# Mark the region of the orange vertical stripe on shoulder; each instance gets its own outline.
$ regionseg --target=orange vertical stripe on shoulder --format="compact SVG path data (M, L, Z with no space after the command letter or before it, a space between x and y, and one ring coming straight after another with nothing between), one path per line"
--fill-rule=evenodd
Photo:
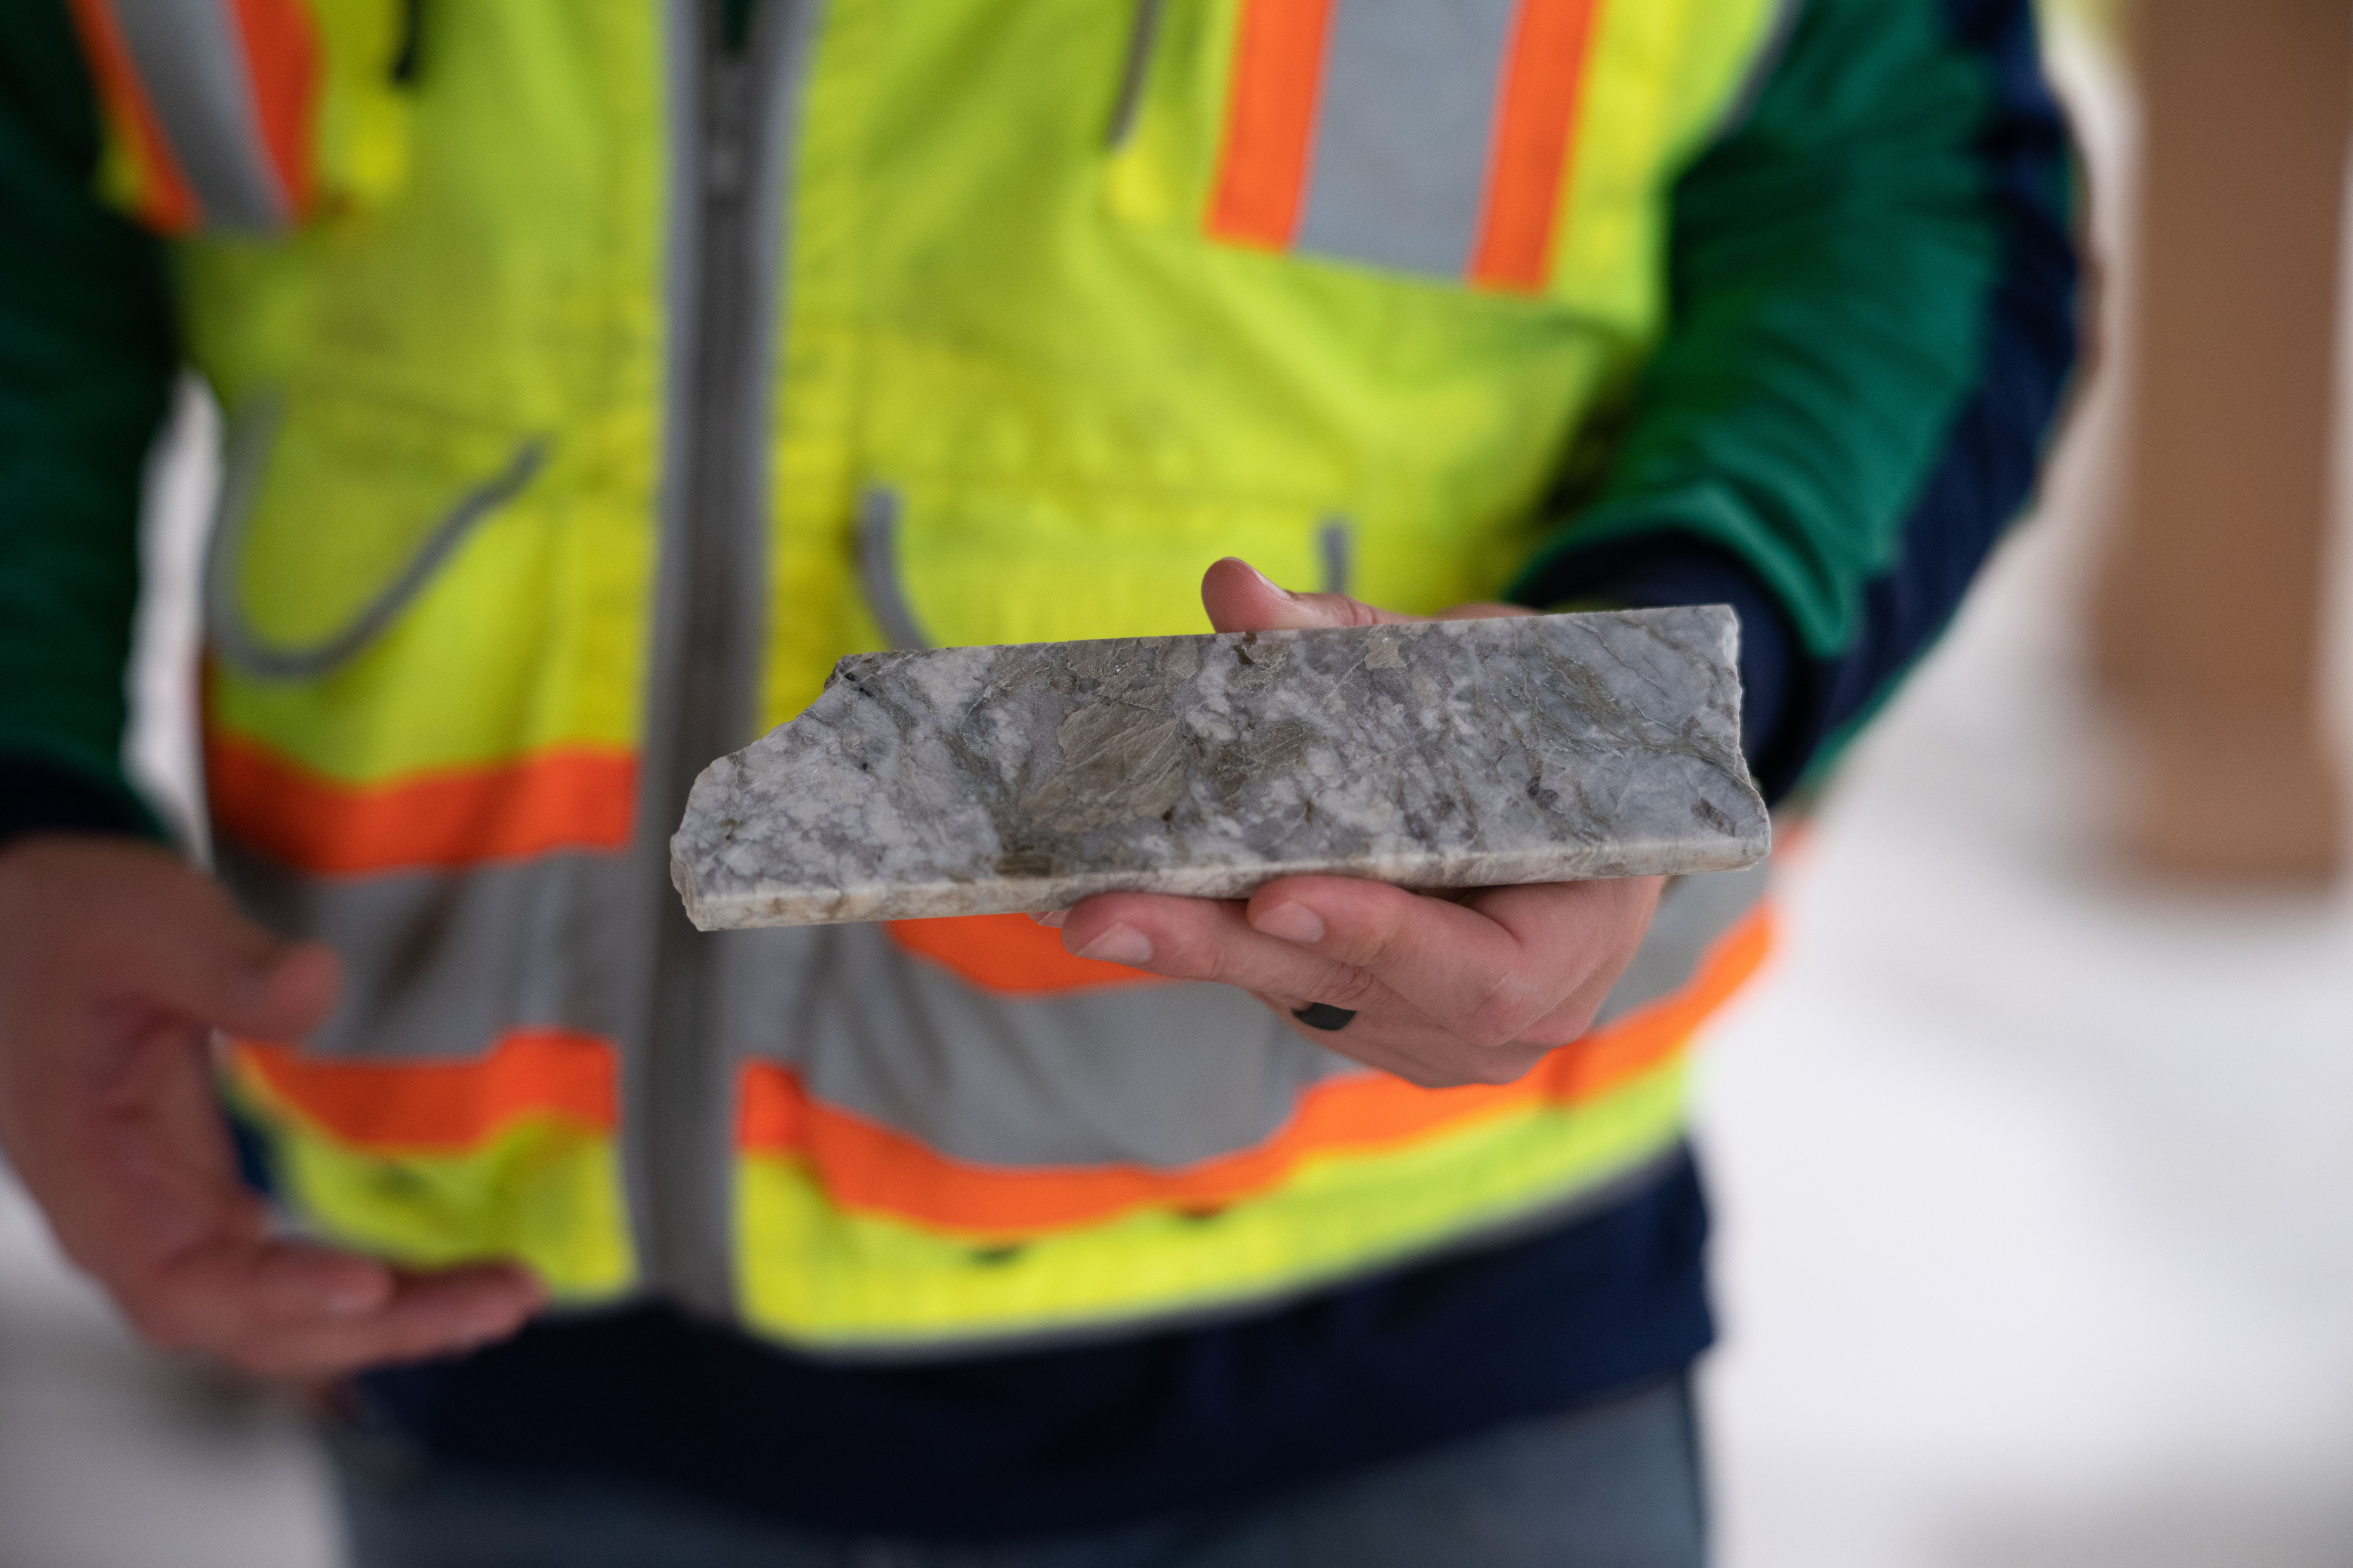
M1223 149L1206 226L1219 239L1276 249L1287 248L1294 237L1303 206L1325 49L1335 0L1247 0L1234 58Z
M1506 59L1479 231L1470 268L1472 282L1493 289L1537 292L1549 282L1565 177L1569 166L1593 33L1603 0L1522 0Z
M902 948L940 964L975 986L1007 995L1041 995L1072 991L1167 983L1159 977L1125 966L1075 957L1063 947L1059 930L1039 925L1029 915L1008 914L890 921L885 928L890 938Z
M516 1120L533 1115L557 1116L597 1131L610 1131L617 1122L617 1052L601 1037L556 1030L518 1030L502 1037L485 1058L466 1060L362 1061L306 1057L290 1046L238 1041L232 1047L235 1066L251 1074L270 1096L329 1135L361 1151L375 1152L411 1151L460 1152L487 1141Z
M288 205L288 220L299 221L311 207L314 186L312 140L321 81L320 48L315 22L303 0L229 0L242 36L259 124Z
M70 0L70 10L107 118L127 143L139 180L134 215L145 226L167 236L193 231L202 217L198 203L174 156L125 43L109 0Z
M420 867L452 867L567 849L610 850L628 844L634 818L636 760L628 752L585 748L552 750L503 764L409 775L379 785L353 785L326 778L249 741L216 732L206 740L206 790L214 822L223 835L298 869L322 873L364 873Z

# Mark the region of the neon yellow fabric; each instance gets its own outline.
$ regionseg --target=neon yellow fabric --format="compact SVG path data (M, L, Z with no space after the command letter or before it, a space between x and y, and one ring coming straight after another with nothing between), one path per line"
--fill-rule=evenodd
M346 625L403 570L449 512L535 438L550 443L547 466L518 496L484 521L381 639L321 679L260 680L217 667L209 720L331 778L356 784L498 761L560 743L633 745L639 731L662 427L666 175L659 13L651 5L552 7L493 3L436 9L433 68L405 127L406 175L395 195L332 214L282 243L203 239L178 247L189 346L235 420L275 402L284 413L265 462L233 587L254 631L276 644L312 644Z
M1346 529L1358 596L1409 612L1496 594L1527 555L1561 440L1620 390L1661 327L1670 178L1725 112L1767 34L1771 0L1649 0L1604 7L1550 291L1507 297L1346 263L1227 247L1203 232L1240 0L1169 5L1132 137L1106 145L1134 8L1090 0L831 0L807 83L786 223L771 462L770 631L755 731L797 713L841 655L883 644L859 574L854 520L869 489L900 498L894 583L930 641L963 644L1199 630L1199 573L1229 552L1312 585L1328 527ZM328 118L353 195L286 240L185 242L177 259L192 352L239 426L280 408L229 581L240 614L270 643L318 644L379 598L456 507L538 440L545 468L476 527L383 635L338 668L297 679L214 669L208 723L330 780L363 786L497 764L559 745L634 748L642 731L664 447L669 111L660 7L470 0L433 8L432 58L412 100L349 99ZM967 1247L838 1205L789 1163L748 1159L738 1177L745 1312L755 1327L823 1342L917 1342L1136 1318L1300 1288L1572 1196L1673 1137L1679 1074L1664 1071L1596 1105L1510 1119L1376 1156L1322 1158L1211 1227L1154 1213L1040 1240L1005 1268L976 1267ZM309 1210L331 1234L419 1263L511 1250L581 1294L619 1288L629 1266L612 1149L586 1136L516 1128L467 1156L389 1159L346 1150L281 1109L269 1120ZM357 0L323 36L355 58L379 42ZM544 1205L505 1179L519 1161L571 1174L528 1190L572 1194Z
M1482 293L1364 267L1224 247L1203 234L1240 0L1167 7L1134 134L1117 151L1105 146L1128 45L1129 7L1078 4L832 6L799 167L778 474L777 629L765 717L778 723L806 705L845 646L880 646L881 634L860 607L842 531L860 489L884 486L904 502L898 568L913 616L933 641L949 645L1198 630L1198 574L1220 554L1242 554L1282 580L1316 583L1321 531L1346 520L1359 597L1410 612L1495 594L1528 554L1538 497L1562 460L1556 440L1620 382L1662 326L1669 176L1724 113L1767 33L1767 0L1686 0L1603 8L1553 294L1537 300Z
M508 1123L480 1146L461 1152L358 1151L346 1146L270 1091L256 1074L240 1073L229 1086L241 1116L269 1137L271 1167L288 1200L325 1236L412 1268L434 1268L486 1258L513 1258L532 1268L557 1300L587 1301L610 1299L635 1279L630 1234L617 1152L609 1136L559 1116L528 1116Z
M318 25L322 65L314 152L318 210L328 216L381 205L400 194L408 174L408 100L393 76L404 37L406 0L308 0Z

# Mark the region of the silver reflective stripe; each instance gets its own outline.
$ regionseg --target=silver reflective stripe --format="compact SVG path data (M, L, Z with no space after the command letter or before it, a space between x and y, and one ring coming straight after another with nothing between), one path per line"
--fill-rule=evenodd
M230 667L260 680L311 679L327 674L361 652L384 633L479 524L528 486L546 462L551 442L531 437L519 445L505 468L460 498L428 534L405 568L336 631L301 647L270 643L255 631L245 614L237 582L247 529L284 413L282 397L273 391L251 395L227 424L223 475L203 579L208 649Z
M1274 1137L1295 1114L1300 1096L1319 1082L1369 1070L1305 1041L1245 993L1208 984L1115 988L1023 998L987 992L897 946L879 925L723 933L728 984L724 1032L731 1055L787 1064L815 1098L904 1134L949 1157L1009 1167L1124 1164L1171 1171L1254 1148ZM1679 879L1668 888L1646 940L1596 1019L1598 1027L1689 985L1708 952L1762 899L1767 879L1762 869Z
M1674 879L1666 889L1643 942L1597 1015L1594 1027L1605 1026L1634 1009L1668 997L1691 984L1710 949L1763 901L1769 884L1769 860L1741 871L1694 875Z
M1303 1040L1244 992L1211 984L1170 984L1018 997L986 992L898 946L879 925L722 933L731 945L729 1035L735 1054L787 1064L818 1100L906 1134L949 1157L997 1166L1130 1165L1169 1172L1267 1142L1287 1124L1303 1090L1328 1078L1367 1070Z
M1299 250L1450 279L1463 276L1476 245L1504 60L1518 0L1337 0L1324 60L1309 181L1296 247Z
M262 134L239 24L229 0L111 0L124 44L186 182L201 205L204 226L259 234L281 231L293 223L293 201L284 187Z
M861 498L858 523L860 575L871 615L894 647L904 651L932 647L916 620L904 594L898 561L902 501L898 491L888 487L871 487Z
M304 1047L311 1053L334 1058L390 1061L480 1057L512 1029L555 1028L616 1038L628 1025L628 922L617 919L633 887L627 856L573 853L449 870L427 869L362 876L324 876L295 871L227 840L217 847L217 868L247 910L263 925L289 938L323 941L336 950L344 965L343 987L332 1018Z

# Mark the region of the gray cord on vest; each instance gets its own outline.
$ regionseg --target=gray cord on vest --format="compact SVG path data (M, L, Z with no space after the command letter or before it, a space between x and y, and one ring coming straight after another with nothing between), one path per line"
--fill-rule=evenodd
M405 569L338 631L309 646L273 645L256 632L242 612L236 580L249 520L284 412L282 397L267 393L252 397L231 423L225 447L224 473L205 574L205 603L209 647L227 665L256 679L278 680L312 679L343 664L381 636L478 524L529 485L547 461L553 443L543 436L522 441L502 471L466 495L436 528Z

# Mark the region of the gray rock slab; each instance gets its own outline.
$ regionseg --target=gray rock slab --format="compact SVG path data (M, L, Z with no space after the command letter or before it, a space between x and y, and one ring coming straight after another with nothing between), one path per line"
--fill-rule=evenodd
M702 930L1053 910L1110 889L1241 898L1277 876L1332 873L1435 889L1742 868L1767 853L1769 821L1740 755L1736 616L1727 607L1694 608L860 655L841 661L819 698L795 721L703 771L672 844L673 880Z

